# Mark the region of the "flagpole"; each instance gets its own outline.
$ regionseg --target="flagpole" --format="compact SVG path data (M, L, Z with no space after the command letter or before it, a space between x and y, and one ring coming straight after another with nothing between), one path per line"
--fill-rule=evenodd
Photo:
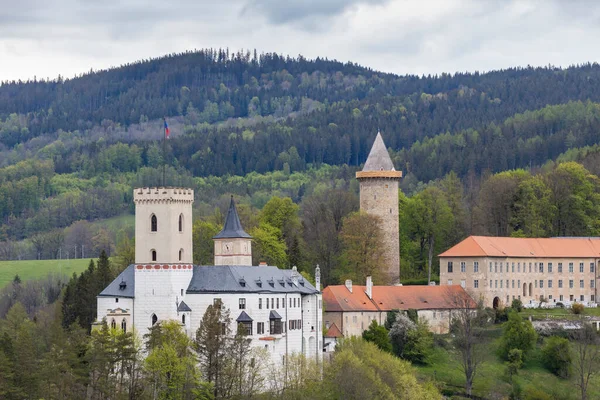
M166 123L166 117L164 117L163 120L163 131L164 129L163 136L163 187L166 187L165 177L166 165L166 130L167 132Z

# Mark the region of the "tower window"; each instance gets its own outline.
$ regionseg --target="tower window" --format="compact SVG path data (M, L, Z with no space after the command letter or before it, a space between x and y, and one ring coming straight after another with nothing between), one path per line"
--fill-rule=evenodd
M111 327L112 329L116 329L116 322L114 318L111 321Z
M121 328L124 333L126 333L127 329L127 324L125 319L123 319L121 324Z
M179 232L183 232L183 214L180 214L179 219L178 225L179 231Z
M179 252L179 261L182 261L183 251L183 249L180 249Z
M151 321L153 327L156 323L157 323L158 319L156 315L157 314L152 314Z
M151 250L151 255L152 261L156 261L157 259L157 257L156 250Z
M182 324L184 324L184 326L186 322L185 319L185 314L183 314L182 317Z
M153 232L157 232L157 219L156 215L152 214L151 219L151 231Z

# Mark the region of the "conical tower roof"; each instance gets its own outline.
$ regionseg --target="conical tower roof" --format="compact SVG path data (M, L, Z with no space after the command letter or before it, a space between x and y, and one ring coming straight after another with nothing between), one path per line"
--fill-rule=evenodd
M226 218L223 230L216 235L213 239L232 238L251 238L251 236L245 232L241 224L234 201L233 196L231 196L231 200L230 204Z
M395 171L393 163L390 157L381 135L380 132L378 132L366 162L364 166L363 171Z

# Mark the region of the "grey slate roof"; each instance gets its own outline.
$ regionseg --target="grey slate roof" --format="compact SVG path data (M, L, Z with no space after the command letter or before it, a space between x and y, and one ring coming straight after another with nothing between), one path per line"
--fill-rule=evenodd
M275 310L272 310L270 311L269 320L283 319L282 318Z
M236 322L253 322L253 319L244 311L242 311L236 320Z
M178 306L177 311L180 312L190 312L192 311L190 307L183 301L181 301Z
M363 171L390 171L395 170L393 163L390 157L387 149L382 138L381 134L378 132L366 162L363 168Z
M234 200L232 195L229 209L226 218L223 230L216 235L213 239L228 238L250 238L252 237L243 230L237 211Z
M105 288L98 296L107 297L114 297L133 298L135 293L134 270L134 265L129 265L126 269Z
M194 266L193 277L189 285L186 293L215 293L228 292L251 293L294 293L311 294L318 293L315 287L298 274L298 285L294 284L292 280L292 270L282 270L273 266ZM239 282L243 279L245 282L243 285Z

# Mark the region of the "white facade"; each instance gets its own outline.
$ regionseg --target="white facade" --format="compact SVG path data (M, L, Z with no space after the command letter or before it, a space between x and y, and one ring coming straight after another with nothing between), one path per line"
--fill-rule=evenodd
M193 191L189 189L165 188L134 189L136 209L136 264L128 266L98 297L97 321L105 319L111 325L129 330L134 328L138 336L143 337L153 324L166 320L180 321L189 337L194 337L208 306L218 301L230 311L232 333L237 331L237 319L241 316L251 328L251 346L265 348L271 353L273 362L283 362L286 356L301 353L312 358L322 359L322 299L318 280L316 289L294 270L281 270L272 266L251 266L251 238L241 229L233 201L223 230L215 239L215 266L196 266L192 264L192 211Z
M136 251L135 256L136 263L192 263L193 252L192 245L192 205L194 197L193 189L175 188L140 188L134 190L133 194L136 207L135 220Z

